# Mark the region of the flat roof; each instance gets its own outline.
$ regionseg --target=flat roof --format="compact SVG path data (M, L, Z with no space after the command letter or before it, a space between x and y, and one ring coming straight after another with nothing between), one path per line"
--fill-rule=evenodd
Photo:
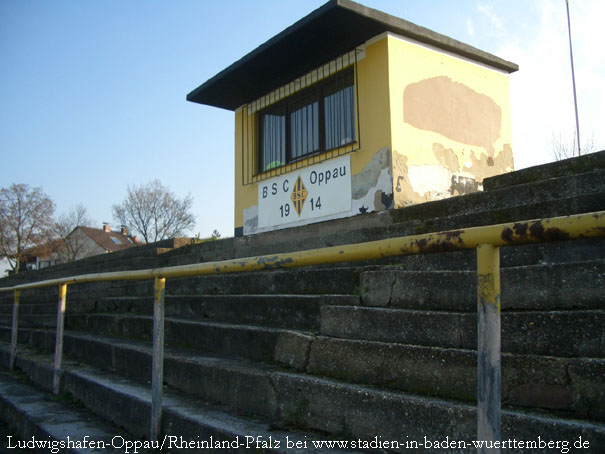
M448 37L402 19L348 0L332 0L301 19L223 70L189 93L186 100L234 111L239 107L254 100L351 50L383 32L391 32L467 58L510 73L518 70L518 65Z

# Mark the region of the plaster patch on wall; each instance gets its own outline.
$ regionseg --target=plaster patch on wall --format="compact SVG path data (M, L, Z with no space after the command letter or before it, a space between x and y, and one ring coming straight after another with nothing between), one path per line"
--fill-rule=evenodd
M381 210L388 209L392 208L393 204L393 193L388 194L380 190L376 190L374 197L374 204L375 210Z
M499 105L487 95L479 93L462 83L453 81L447 76L438 76L407 85L404 91L403 101L404 121L419 129L433 131L460 143L482 147L486 150L490 156L494 156L494 142L499 138L502 120L502 111Z
M477 182L474 178L470 178L458 175L452 175L451 179L450 194L451 196L461 195L482 190L482 185Z
M408 157L396 151L392 152L393 166L394 199L394 208L400 208L411 205L416 201L420 200L420 196L414 193L408 177L408 169L407 165Z
M484 154L480 154L478 158L474 153L470 153L469 157L465 160L464 165L468 173L472 174L475 179L479 182L482 182L484 178L508 172L513 171L513 154L510 144L504 144L503 149L493 156L488 156Z
M375 186L368 191L366 193L363 197L352 200L352 214L357 214L392 208L393 202L393 191L390 165L389 168L385 168L380 171Z
M454 173L459 171L460 167L459 163L458 158L455 153L451 148L446 149L444 146L438 143L433 143L432 149L434 154L438 161L442 164L452 172Z
M382 173L385 169L388 170L389 175L391 175L391 153L389 148L385 147L372 156L371 160L359 173L352 176L352 200L364 198L372 189L377 188ZM392 183L391 188L388 192L392 192Z
M413 191L421 196L424 200L431 200L440 199L449 196L452 174L448 169L441 165L421 165L419 166L410 166L408 169L408 177Z
M244 235L252 234L256 232L258 228L258 208L257 204L243 210L244 224Z

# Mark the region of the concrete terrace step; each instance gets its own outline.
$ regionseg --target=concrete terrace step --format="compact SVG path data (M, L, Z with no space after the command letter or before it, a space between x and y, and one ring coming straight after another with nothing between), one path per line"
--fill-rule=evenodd
M445 213L439 216L417 219L416 217L404 218L401 213L394 214L398 219L388 229L400 236L460 229L480 226L513 222L586 213L605 209L605 191L602 190L594 193L578 195L570 198L547 200L508 206L491 206L484 209L466 213L453 211L449 214Z
M486 193L476 193L394 210L372 218L366 222L363 215L346 219L349 224L343 225L344 221L329 221L291 229L287 229L246 237L246 243L233 250L236 257L248 257L276 253L284 253L316 248L378 240L398 236L405 236L525 220L591 212L605 209L605 191L602 189L593 193L577 195L560 199L555 199L545 196L530 203L506 194L511 198L509 205L500 206L498 200L487 201L483 206L475 206ZM169 266L179 264L195 263L199 255L204 255L193 247L185 251L174 251L173 255L164 258L162 265ZM468 201L458 202L459 199L472 196L478 198Z
M258 424L265 429L288 426L303 430L318 430L324 433L339 434L351 440L364 439L400 440L404 438L422 441L425 436L430 440L442 439L473 440L476 427L476 409L471 405L437 398L421 397L412 394L375 389L370 387L344 383L333 379L315 377L277 370L270 375L271 394L267 400L267 409L271 413ZM73 369L68 365L62 376L62 389L68 392L94 412L124 426L133 435L145 437L148 429L149 393L147 388L103 370ZM580 436L596 447L605 444L605 428L603 424L510 410L505 410L502 415L503 439L536 439L536 433L545 439L575 440ZM205 421L209 412L208 407L179 393L167 392L163 423L164 433L178 433L206 437L215 432L205 432L210 423ZM39 382L51 374L51 368L38 360L32 361L25 355L19 355L16 365ZM221 420L232 418L228 423L218 425L223 429L230 428L232 438L236 433L251 432L249 419L235 418L223 412ZM395 452L407 452L404 446ZM199 415L197 420L191 421L193 415Z
M489 190L389 211L374 213L240 238L233 238L191 245L185 238L169 247L177 248L170 252L158 255L157 245L146 245L128 251L86 259L77 263L61 265L14 277L9 280L16 283L36 278L45 279L67 275L121 269L138 269L265 254L364 241L396 235L407 235L432 231L464 228L476 225L482 225L601 210L605 209L605 171L602 164L604 151L593 156L558 164L541 166L487 179L485 185ZM349 293L333 290L328 293Z
M278 252L282 253L299 250L375 240L393 236L402 236L476 226L596 211L605 209L605 169L598 168L578 174L567 174L516 185L512 188L505 187L414 205L396 210L357 216L343 220L329 221L296 228L271 232L209 244L191 245L171 252L161 257L162 265L175 265L235 257L247 257Z
M160 442L161 452L174 452L182 450L189 452L207 452L217 449L225 449L229 452L266 452L298 454L332 452L357 452L352 450L314 449L313 442L322 439L315 433L289 430L285 427L281 429L272 423L230 414L221 409L165 389ZM149 386L143 386L107 371L88 368L70 368L68 363L68 368L63 372L61 391L70 395L90 411L141 439L143 443L149 443L149 427L151 402ZM18 365L42 388L48 389L51 385L52 366L39 358L20 357Z
M19 315L52 315L56 316L57 312L57 302L29 304L19 303ZM71 301L66 307L66 313L84 313L94 311L95 307L94 300L90 299L88 304L75 303ZM5 303L0 303L0 315L12 315L13 309L13 302L7 302Z
M477 319L475 314L438 311L422 311L352 306L326 306L321 309L322 315L321 334L340 338L369 340L437 347L476 349L477 329ZM605 310L576 310L572 311L541 311L503 312L501 322L502 352L572 357L605 358Z
M278 328L226 323L192 321L185 319L165 318L165 341L167 345L189 348L205 352L219 353L230 356L247 358L262 361L272 361L276 345L280 334L283 330ZM133 339L151 340L153 324L153 318L149 316L141 316L118 314L91 314L87 315L73 315L66 317L66 329L114 336Z
M483 181L484 190L489 191L508 187L509 188L521 184L525 184L568 175L590 172L596 169L605 169L605 150L579 157L567 159L524 169L488 178Z
M0 417L16 435L9 440L2 440L2 447L6 446L9 450L1 452L57 452L52 450L63 448L60 452L79 453L122 453L127 442L133 444L140 441L84 409L72 406L37 390L30 384L11 376L5 372L0 372ZM42 449L36 442L45 444ZM17 448L21 443L24 448ZM138 452L151 452L149 450Z
M476 400L477 351L460 349L428 347L371 341L340 339L322 336L310 339L308 361L297 366L299 371L348 381L419 394L472 402ZM605 373L605 359L559 358L546 356L506 354L502 354L502 401L504 406L511 406L560 410L577 417L605 421L605 397L602 392L602 378Z
M360 305L359 296L348 295L183 295L167 295L165 301L166 317L186 318L192 320L222 322L314 331L318 331L320 323L320 307L324 305ZM91 313L101 313L122 314L127 313L153 315L153 299L151 295L146 297L115 297L101 298L92 304L85 308L69 300L66 307L67 315ZM56 325L57 304L53 303L24 305L20 303L19 324L24 327L52 327ZM13 303L0 304L0 325L11 326Z
M123 446L131 442L134 449L134 443L140 441L84 409L70 404L42 392L23 380L2 371L0 375L0 419L4 421L15 435L11 440L2 440L2 446L11 447L5 452L57 452L52 450L63 448L60 452L79 453L117 453L124 452ZM37 443L45 443L44 448L38 448ZM23 444L23 448L18 450L13 447Z
M501 268L501 298L502 310L539 310L600 309L604 307L605 299L605 260L600 260L512 267ZM369 306L426 310L444 310L464 312L476 312L476 271L409 271L405 268L390 268L362 271L360 289L363 305ZM582 283L581 287L575 286L578 281Z
M55 314L19 314L19 318L18 321L19 327L36 328L52 328L56 327L56 321L57 315L55 311ZM12 325L12 315L8 314L0 314L0 326L11 327Z
M508 188L496 189L485 192L476 192L464 195L421 204L414 205L393 211L394 220L447 218L451 216L500 210L508 208L541 204L546 202L572 200L577 197L597 197L603 190L605 186L605 169L599 169L594 171L576 175L570 175L517 185L512 190ZM544 217L539 211L532 217Z
M324 305L359 305L360 300L359 296L347 295L166 295L165 300L165 314L169 317L185 317L191 320L204 320L247 324L313 331L318 331L320 323L320 307ZM153 303L151 297L115 297L99 299L96 306L96 312L130 312L148 314L153 314Z
M339 338L368 340L434 347L476 349L476 314L445 311L430 311L354 306L322 306L321 311L320 334ZM502 352L570 357L605 358L605 310L568 310L564 311L508 311L502 313ZM166 344L263 361L271 361L280 336L284 330L279 328L209 321L194 321L168 317L165 322ZM153 323L152 317L125 314L66 315L66 329L117 336L123 338L150 340ZM55 329L56 319L51 315L36 316L25 316L20 322L20 328L38 328ZM2 324L8 333L11 327L8 319Z
M349 295L358 293L359 285L359 274L362 268L349 264L342 266L330 266L287 269L278 269L255 272L203 276L180 279L167 279L166 291L167 295L264 295L268 294L289 295L311 295L332 294ZM127 282L119 296L146 296L153 295L153 283L140 282Z
M463 349L449 349L368 341L339 339L323 336L308 336L293 332L286 332L281 335L275 354L276 362L299 372L389 389L464 401L475 401L477 352ZM503 354L503 401L505 405L556 410L577 417L605 421L605 397L598 391L605 373L605 359L543 357L534 355ZM166 384L215 404L225 405L237 411L268 416L272 414L273 376L281 371L274 366L239 359L211 356L192 351L166 348L164 379ZM71 358L108 370L112 370L145 384L151 376L151 342L131 341L68 331L65 336L64 351ZM51 351L54 343L54 331L33 331L29 340L36 349Z

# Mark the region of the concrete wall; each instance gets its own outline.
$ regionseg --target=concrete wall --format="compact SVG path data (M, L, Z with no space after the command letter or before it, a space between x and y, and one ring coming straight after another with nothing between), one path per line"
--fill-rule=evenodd
M461 57L443 52L401 37L388 34L390 107L395 195L395 208L480 190L484 178L513 171L512 138L510 116L508 74Z

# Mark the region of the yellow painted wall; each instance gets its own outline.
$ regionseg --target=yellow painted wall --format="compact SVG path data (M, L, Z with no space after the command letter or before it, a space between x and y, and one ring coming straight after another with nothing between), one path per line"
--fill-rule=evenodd
M386 39L367 45L366 52L366 57L358 63L358 71L357 84L359 103L359 123L361 131L361 149L351 157L352 175L359 174L367 166L374 155L380 150L386 147L391 148L391 128L389 120L389 94L387 81L388 73L388 51Z
M395 194L395 208L480 189L483 178L513 170L512 144L510 116L508 74L389 34L388 38L390 102Z
M365 187L372 188L373 178L377 176L378 172L368 171L368 167L388 164L390 173L391 124L389 120L389 94L387 81L388 77L388 53L387 40L383 39L367 46L364 57L357 62L356 87L358 91L359 115L358 123L359 127L357 138L360 143L360 149L350 153L352 179L362 183L357 192L363 192ZM242 141L243 128L242 115L247 115L245 108L237 110L235 114L235 198L235 228L243 227L246 220L244 213L258 204L258 183L253 183L244 185L242 179ZM375 198L371 193L372 202L369 211L386 208L372 203ZM382 150L381 158L388 155L388 159L377 160L375 155ZM252 147L246 147L246 137L243 144L249 151ZM388 188L392 191L392 178Z
M357 62L356 84L359 116L358 151L351 152L352 210L348 215L394 207L395 208L479 190L484 178L513 170L508 74L390 34L384 34L366 43L365 56ZM242 161L242 115L248 115L244 108L235 112L235 229L246 226L254 234L254 211L258 205L258 183L242 184L242 166L250 164ZM254 148L247 145L244 137L244 149Z
M242 136L244 133L242 126L242 116L247 115L247 111L242 108L235 111L235 156L234 161L235 165L234 174L235 189L234 193L235 197L234 210L234 223L236 228L243 226L243 209L251 206L257 203L257 184L243 185L242 172L243 161L242 158ZM244 149L250 149L250 147L246 147L244 143Z

